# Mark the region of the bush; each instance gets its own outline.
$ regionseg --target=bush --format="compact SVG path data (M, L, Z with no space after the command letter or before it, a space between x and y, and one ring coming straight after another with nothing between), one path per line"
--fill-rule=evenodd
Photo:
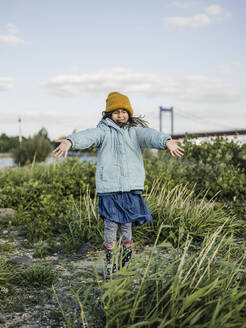
M18 147L19 143L19 138L18 136L12 137L7 136L5 133L2 133L0 136L0 152L6 153L11 151L11 149Z
M136 230L135 234L136 240L144 244L151 243L160 223L164 222L166 226L165 232L160 238L167 238L174 245L178 245L183 238L189 233L199 243L204 237L226 221L223 231L232 233L236 237L245 238L246 234L245 225L245 206L246 198L245 147L220 137L212 143L208 142L198 146L189 140L184 141L185 154L183 158L174 158L166 151L160 152L159 157L145 157L146 178L144 196L154 219L153 224L145 225ZM57 248L56 241L61 242L63 248L70 252L76 249L83 243L89 241L94 245L98 245L102 242L103 232L102 222L97 213L97 201L95 197L95 165L86 162L80 163L77 158L68 159L51 165L18 168L0 171L0 191L1 207L11 207L18 211L17 216L9 222L21 228L29 242L34 244L40 240L48 243L40 254Z
M38 134L33 137L34 138L29 137L28 139L23 141L18 147L12 150L12 153L14 158L14 162L19 165L22 166L29 164L33 162L40 162L45 161L45 160L51 152L52 148L50 141L44 136Z
M185 154L183 158L174 158L170 156L169 152L160 150L158 159L154 158L149 158L145 159L146 177L146 187L147 191L152 188L153 183L158 175L161 183L168 183L172 188L179 184L184 184L191 191L194 189L196 195L203 197L206 192L206 200L212 199L216 196L216 201L222 202L228 208L232 209L237 216L243 219L245 215L246 196L245 192L246 188L246 145L240 145L236 139L230 141L225 137L217 137L211 140L208 140L199 145L195 144L191 138L185 138L182 146L185 150Z

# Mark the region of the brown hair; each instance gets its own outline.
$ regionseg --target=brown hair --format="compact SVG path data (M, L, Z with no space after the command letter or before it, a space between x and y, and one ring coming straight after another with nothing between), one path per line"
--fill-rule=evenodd
M129 115L128 123L126 123L121 127L125 127L123 126L128 125L130 127L137 126L139 125L143 127L144 128L148 128L149 123L143 119L143 115L142 117L141 115L137 117L133 116L132 117L128 111L127 111ZM115 110L108 112L103 111L102 114L103 117L102 117L101 121L107 118L113 119L111 117L111 116L114 111Z

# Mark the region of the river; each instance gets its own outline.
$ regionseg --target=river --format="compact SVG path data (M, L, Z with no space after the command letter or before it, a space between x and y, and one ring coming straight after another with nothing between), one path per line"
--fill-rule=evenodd
M2 156L4 157L0 157L0 169L2 168L15 167L16 165L14 162L12 157L10 156ZM88 161L92 163L96 163L97 160L96 156L92 156L89 154L83 154L75 155L75 153L71 153L70 156L78 156L80 161L82 162L84 161ZM39 163L42 164L52 164L54 160L55 160L53 156L50 156L45 162ZM66 159L62 158L58 160L60 161L64 161Z

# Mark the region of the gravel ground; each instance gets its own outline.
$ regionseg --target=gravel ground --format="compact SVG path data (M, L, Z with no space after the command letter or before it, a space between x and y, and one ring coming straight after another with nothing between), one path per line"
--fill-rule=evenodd
M6 251L0 255L11 259L23 259L23 263L28 259L27 264L23 266L23 264L10 264L16 273L19 270L30 270L37 265L41 265L47 268L52 268L52 272L57 272L53 281L53 285L62 308L66 314L66 318L70 317L71 324L70 327L82 327L80 319L80 308L76 299L71 290L85 289L88 285L92 285L96 294L97 285L95 277L95 271L98 273L99 280L103 281L104 251L99 251L93 252L89 250L85 253L81 255L69 256L55 254L44 259L33 258L33 249L27 249L23 246L23 242L17 233L12 232L11 238L8 238L9 232L5 231L0 240L0 250L6 245L12 249L6 253ZM30 285L17 284L13 281L12 285L5 289L0 290L0 328L10 328L19 327L28 328L69 327L69 325L66 325L53 290L50 283L48 287L41 283L35 287L32 280ZM98 322L98 326L94 326L98 328L101 325Z

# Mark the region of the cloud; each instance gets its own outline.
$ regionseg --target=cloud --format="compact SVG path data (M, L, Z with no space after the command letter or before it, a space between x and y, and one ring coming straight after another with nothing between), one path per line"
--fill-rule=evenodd
M174 7L186 9L191 8L195 6L200 5L200 1L198 0L194 0L192 1L187 1L183 2L179 1L173 1L169 3L169 6L174 6Z
M13 80L14 79L7 77L0 77L0 91L5 91L11 88L13 83L12 84Z
M201 76L192 76L184 79L180 84L179 92L178 97L179 100L189 101L206 104L223 104L234 103L240 101L246 100L246 92L242 92L231 85L225 84L221 80L217 79L211 79Z
M218 65L218 73L224 75L230 75L231 73L231 68L229 64L222 64Z
M109 90L116 89L120 90L123 89L127 89L128 92L143 92L147 90L151 87L150 81L156 77L149 74L143 74L135 73L130 70L123 68L113 68L106 70L101 70L96 73L88 74L65 74L56 76L52 78L48 81L43 83L42 85L50 90L51 92L61 96L76 96L84 92L106 92ZM144 82L141 80L144 79Z
M231 13L228 11L224 9L218 5L214 4L216 5L211 5L206 8L205 7L205 12L210 16L215 16L221 18L219 19L224 19L228 17L231 17Z
M211 20L209 16L205 14L198 14L190 17L183 17L179 16L173 17L165 17L164 20L166 24L167 27L172 28L178 29L182 30L186 28L196 28L205 25L209 25L211 22Z
M198 28L202 26L208 25L214 21L220 21L225 19L231 16L231 13L220 6L216 4L208 6L204 10L204 12L196 14L197 15L187 16L177 16L167 17L169 16L164 17L164 22L167 28L177 30L183 30L189 28Z
M246 99L246 94L229 84L224 84L222 79L214 79L200 75L188 76L178 79L173 79L168 77L155 75L156 74L138 73L125 68L111 68L113 69L102 70L95 73L88 74L68 74L58 75L43 83L42 86L46 88L51 93L58 96L69 97L73 97L78 96L84 93L91 93L95 94L102 93L107 93L116 90L127 93L140 93L146 96L168 96L177 101L181 101L209 103L233 103Z
M75 128L79 130L84 129L91 127L95 127L95 120L98 124L100 117L96 118L92 115L85 112L81 113L70 112L68 113L59 112L59 115L57 115L57 108L50 107L48 112L41 111L37 109L30 111L21 110L21 112L3 111L1 114L0 127L0 131L4 131L9 135L18 135L19 130L19 126L18 119L20 116L22 124L22 132L24 136L28 137L38 133L39 130L43 127L47 128L50 138L58 138L72 133Z
M234 61L230 64L222 64L218 65L217 70L219 74L226 75L231 75L236 72L243 72L245 69L245 65L238 61Z
M0 46L1 44L6 45L18 45L23 44L25 43L23 39L19 36L19 33L15 25L11 24L8 24L7 27L7 34L3 35L0 35Z

